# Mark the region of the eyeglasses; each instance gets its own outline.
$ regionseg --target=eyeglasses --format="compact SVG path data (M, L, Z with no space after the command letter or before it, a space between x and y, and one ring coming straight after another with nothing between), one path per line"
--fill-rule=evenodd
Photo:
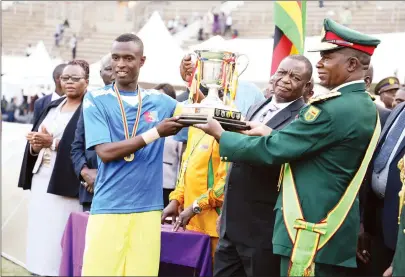
M62 76L61 75L60 80L64 82L70 81L68 80L70 79L74 82L78 82L82 79L85 79L85 77L79 76Z

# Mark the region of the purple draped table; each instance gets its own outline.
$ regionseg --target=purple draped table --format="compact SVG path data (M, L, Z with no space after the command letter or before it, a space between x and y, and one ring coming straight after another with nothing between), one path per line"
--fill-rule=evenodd
M169 276L176 276L179 270L184 272L178 276L185 274L187 268L189 269L187 275L191 275L208 276L212 276L212 266L211 247L210 236L196 232L186 231L171 232L172 225L163 225L161 236L161 254L160 259L161 263L159 275ZM61 276L81 276L84 249L85 245L85 236L89 213L72 213L69 217L61 243L63 251L59 274Z

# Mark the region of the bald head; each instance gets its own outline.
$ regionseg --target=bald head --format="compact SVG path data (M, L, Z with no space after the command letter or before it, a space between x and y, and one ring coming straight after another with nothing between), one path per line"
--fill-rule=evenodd
M393 104L393 108L394 107L401 103L405 102L405 87L402 87L396 92Z
M373 67L371 63L369 64L371 65L369 65L367 70L365 70L364 79L364 80L366 84L366 90L369 90L373 80Z
M103 57L102 58L100 62L101 64L101 67L103 67L107 65L111 65L111 55L106 55Z
M105 85L107 85L111 84L114 79L112 70L111 59L111 55L107 55L103 57L100 62L100 75Z

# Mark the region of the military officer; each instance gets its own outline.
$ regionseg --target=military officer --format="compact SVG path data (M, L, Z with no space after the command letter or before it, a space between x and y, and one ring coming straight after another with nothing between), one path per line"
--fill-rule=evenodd
M384 276L405 276L405 207L404 209L405 203L405 156L398 162L398 167L400 171L400 177L403 184L401 192L399 194L400 199L399 220L399 225L400 223L398 234L398 238L397 242L396 249L392 265L385 271Z
M391 109L393 108L395 95L397 91L400 87L400 84L398 78L394 77L389 77L382 79L375 87L375 94L380 96L380 99L384 104L387 109Z
M276 219L273 237L273 252L281 256L281 276L326 276L349 275L356 266L356 246L360 222L359 215L358 190L377 142L381 129L376 108L371 98L365 91L364 70L368 68L372 54L381 41L343 26L329 19L325 19L323 37L318 49L313 51L320 51L321 59L316 65L321 84L332 91L326 95L320 96L309 101L309 105L302 109L297 119L284 129L277 131L258 123L249 123L252 129L241 134L224 131L216 120L197 126L220 141L220 153L225 161L240 161L266 165L283 164L279 186L281 190L275 209Z

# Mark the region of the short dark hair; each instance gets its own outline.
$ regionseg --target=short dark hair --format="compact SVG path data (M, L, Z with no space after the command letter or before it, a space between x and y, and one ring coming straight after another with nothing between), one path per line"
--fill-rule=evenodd
M367 70L369 66L371 61L371 57L370 55L366 53L355 49L349 48L345 47L347 48L343 48L343 51L345 51L347 55L350 55L358 59L363 68L361 69L363 70Z
M365 77L368 77L366 76L370 77L370 82L371 84L373 80L374 70L372 65L371 62L368 66L368 68L369 69L365 70Z
M165 94L173 98L174 99L176 99L176 94L175 90L173 86L167 83L163 83L158 85L153 89L159 90L163 90Z
M123 34L122 34L115 39L115 41L120 42L131 42L131 41L138 45L142 53L143 53L144 48L142 40L137 36L135 34L129 33L125 33Z
M53 78L55 82L60 76L61 76L63 71L67 64L60 64L56 66L53 72Z
M88 79L89 79L89 65L87 61L83 60L73 60L69 62L68 65L76 65L80 66L83 70L85 74L85 78Z
M312 77L313 72L313 68L311 63L307 57L303 56L304 55L294 54L296 55L291 55L286 58L290 58L294 60L299 61L305 64L308 80L309 82Z

